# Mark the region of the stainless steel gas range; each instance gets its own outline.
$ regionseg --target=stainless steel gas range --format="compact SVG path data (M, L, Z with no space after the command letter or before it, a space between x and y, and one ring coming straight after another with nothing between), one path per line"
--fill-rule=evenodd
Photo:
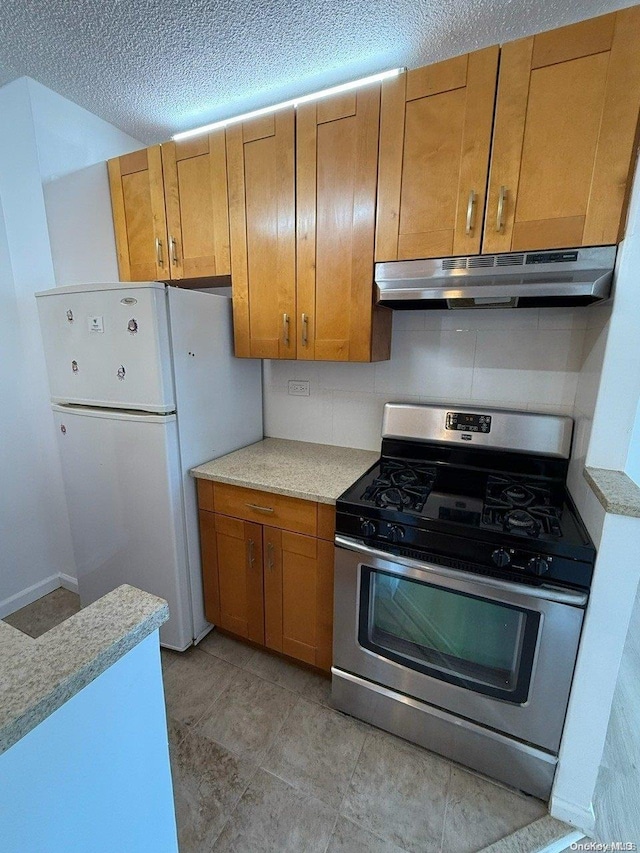
M565 487L573 424L570 418L524 412L389 403L385 407L381 459L337 500L334 634L333 703L337 708L546 800L551 789L596 552Z

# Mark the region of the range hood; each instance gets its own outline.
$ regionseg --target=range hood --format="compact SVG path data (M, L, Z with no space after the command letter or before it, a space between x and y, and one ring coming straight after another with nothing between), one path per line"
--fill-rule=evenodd
M596 247L500 254L377 263L375 267L376 303L395 309L480 308L499 308L587 305L607 298L610 292L616 253L616 246Z

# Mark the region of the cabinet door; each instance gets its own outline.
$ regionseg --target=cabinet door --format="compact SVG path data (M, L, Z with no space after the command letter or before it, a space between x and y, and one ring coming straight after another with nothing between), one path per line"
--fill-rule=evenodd
M265 588L265 642L268 647L326 670L330 670L332 659L333 580L334 547L332 542L266 527L264 532Z
M217 545L214 513L199 509L199 527L205 614L208 621L217 626L220 621L220 607L218 575ZM204 481L197 481L199 485Z
M616 243L621 236L640 104L640 75L637 68L640 49L640 7L635 7L505 45L502 50L483 251L491 252Z
M162 155L171 277L175 279L230 275L229 227L225 131L214 133L178 143L170 142L162 145Z
M149 148L107 161L120 279L124 281L166 280L170 278L167 247L167 236L160 145Z
M376 228L376 262L476 253L480 251L499 52L496 46L408 72L383 83L382 95L377 223Z
M235 352L236 356L266 358L296 358L295 233L294 110L289 109L227 128L227 148Z
M373 261L380 98L380 86L372 86L362 90L300 106L297 115L297 228L298 359L350 361L370 361L389 358L390 312L373 306Z
M206 616L208 620L233 633L259 643L264 643L263 573L262 564L262 526L219 515L201 511L200 516L202 553Z

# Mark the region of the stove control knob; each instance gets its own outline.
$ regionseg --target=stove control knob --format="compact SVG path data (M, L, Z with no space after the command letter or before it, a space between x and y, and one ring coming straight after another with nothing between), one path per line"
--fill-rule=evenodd
M377 529L375 524L372 520L361 519L360 530L362 534L366 537L370 537L376 534Z
M527 564L527 570L537 576L541 576L545 574L549 571L549 566L547 561L541 557L532 557Z
M405 535L405 531L400 525L390 524L388 531L391 541L396 543L403 539Z
M499 548L494 550L491 556L493 562L496 566L501 568L509 565L511 561L510 554L503 548Z

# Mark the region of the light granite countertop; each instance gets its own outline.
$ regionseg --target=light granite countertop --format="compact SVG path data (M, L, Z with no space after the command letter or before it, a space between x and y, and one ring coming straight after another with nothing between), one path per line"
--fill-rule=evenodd
M123 585L36 639L30 637L5 622L0 621L0 755L8 749L139 643L169 618L168 605L164 600L128 585Z
M640 487L623 472L615 470L587 467L584 471L584 476L596 496L607 513L635 517L640 517Z
M191 474L195 477L334 505L337 498L379 458L379 452L274 438L266 438L261 441L192 469Z

